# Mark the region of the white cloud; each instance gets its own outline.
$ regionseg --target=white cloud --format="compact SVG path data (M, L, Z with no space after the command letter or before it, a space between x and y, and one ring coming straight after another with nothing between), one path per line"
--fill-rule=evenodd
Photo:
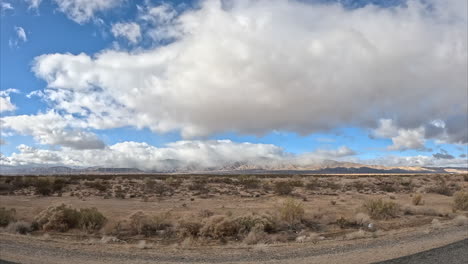
M116 7L121 4L125 0L54 0L58 6L59 11L65 13L69 18L78 23L81 24L85 23L94 18L95 13L111 9Z
M13 111L17 108L16 107L15 105L11 103L11 100L9 96L0 96L0 113L4 112Z
M2 12L9 10L14 10L13 5L12 7L11 3L1 1L0 4L0 8Z
M17 36L20 41L25 42L27 41L27 36L25 31L24 28L20 27L15 27L15 29Z
M259 168L275 168L279 165L282 169L286 165L296 166L310 165L335 155L342 156L344 151L347 155L352 153L345 147L335 151L331 150L327 152L321 151L297 155L285 152L280 147L268 144L239 143L228 140L208 140L206 141L181 141L170 143L164 147L158 148L145 143L133 142L125 142L114 144L103 149L83 150L70 149L50 150L38 149L23 145L18 146L19 153L14 153L9 157L4 157L2 165L25 165L44 164L86 167L90 166L113 167L119 168L124 167L138 168L144 170L168 171L173 170L198 170L232 168L230 166L242 166L246 169Z
M29 9L35 9L39 8L40 4L41 4L42 0L25 0L29 5Z
M5 90L0 90L0 113L4 112L13 111L16 109L16 106L11 102L10 93L19 93L19 90L10 88Z
M373 130L373 136L381 138L391 138L393 143L392 145L387 148L390 150L405 150L412 149L421 150L425 150L425 131L424 127L422 127L411 129L406 129L398 128L391 119L381 119L379 122L379 127Z
M131 23L117 23L112 25L112 29L111 30L114 37L123 37L128 39L131 43L136 44L141 39L141 35L140 26L133 22Z
M0 122L3 130L11 130L20 134L33 136L36 140L42 144L59 145L64 147L82 150L83 149L101 149L105 147L104 143L93 133L77 128L82 126L80 121L75 119L71 116L62 116L52 111L46 112L48 113L33 115L24 115L1 117ZM73 124L73 128L69 126Z
M219 132L229 131L251 134L263 134L273 130L290 131L306 134L344 126L375 127L379 119L392 119L402 133L395 136L395 146L402 148L418 147L419 128L436 119L446 122L456 116L462 116L460 127L445 131L450 135L461 135L461 141L468 141L459 130L466 126L467 99L467 18L465 1L432 1L430 9L422 1L409 1L406 6L382 8L371 5L361 8L349 10L337 4L310 4L297 1L244 1L231 1L226 9L217 1L202 1L200 8L166 16L170 9L159 10L156 17L169 23L155 27L161 32L170 32L174 41L165 46L130 52L104 50L92 56L85 54L46 54L35 59L34 73L49 83L45 93L50 104L62 111L82 114L91 128L109 128L123 126L147 127L157 132L180 130L184 137L204 136Z
M409 166L424 167L424 166L431 167L467 167L467 158L442 159L432 156L419 155L415 156L395 156L391 155L378 158L374 159L364 160L361 162L371 165L378 165L400 167L405 167Z

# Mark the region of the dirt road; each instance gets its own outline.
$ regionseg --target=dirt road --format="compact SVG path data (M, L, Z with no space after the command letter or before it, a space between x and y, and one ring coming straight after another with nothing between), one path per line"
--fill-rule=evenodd
M463 240L468 238L468 230L466 226L462 227L447 226L441 229L429 231L425 228L410 230L401 230L397 233L383 237L345 241L322 241L318 243L294 243L283 245L259 245L248 247L233 247L187 248L151 246L147 249L141 249L133 245L117 245L101 244L97 242L93 244L35 237L6 234L0 234L0 259L17 263L34 263L41 264L64 263L81 263L85 264L108 263L198 263L292 263L296 264L307 263L370 263L393 259L444 246L454 242Z

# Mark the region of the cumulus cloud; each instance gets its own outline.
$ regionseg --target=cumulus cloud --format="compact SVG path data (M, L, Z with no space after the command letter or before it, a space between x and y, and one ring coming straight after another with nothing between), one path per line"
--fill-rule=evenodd
M168 171L173 170L193 170L220 169L233 165L244 166L243 168L273 168L286 165L310 165L327 158L339 156L352 155L353 151L345 147L335 150L319 151L297 155L286 152L280 147L270 144L239 143L228 140L212 140L196 141L181 141L170 143L164 147L158 148L145 143L135 142L124 142L115 144L102 149L77 150L73 149L48 150L34 148L24 145L18 147L19 152L3 158L3 165L29 165L42 164L86 167L90 166L111 167L121 168L125 167L138 168L144 170Z
M93 133L76 128L81 126L80 121L76 120L71 116L62 116L52 111L43 114L10 116L4 117L0 119L2 130L11 130L20 134L33 136L36 140L42 144L57 145L80 150L85 149L101 149L105 147L104 143ZM69 127L71 123L75 126L73 128Z
M134 44L138 43L138 42L141 38L141 33L140 26L136 23L132 22L130 23L117 23L112 25L112 27L111 31L115 38L116 37L122 37L126 38L130 42Z
M373 130L372 136L382 138L391 138L393 144L387 148L390 150L406 150L411 149L422 150L426 150L425 145L425 131L423 127L412 129L406 129L398 128L391 119L381 119L377 128Z
M440 153L437 153L433 154L433 157L437 159L455 159L455 157L447 152L446 150L442 149L441 148Z
M380 119L391 119L398 132L392 136L394 149L423 148L425 126L435 120L441 120L447 124L454 118L460 122L443 129L447 138L457 137L459 142L467 142L467 135L461 132L467 125L467 25L466 1L408 1L406 5L392 8L383 8L371 5L355 9L347 9L338 4L305 3L301 1L243 1L202 1L199 8L177 13L165 4L144 19L165 22L156 27L159 38L172 40L166 45L132 52L104 50L95 55L81 54L46 54L36 58L33 69L36 75L48 83L45 93L50 104L64 113L83 115L90 127L99 129L123 126L147 127L156 132L180 131L185 138L204 136L219 132L231 131L246 134L264 134L273 130L288 131L306 134L348 125L362 127L376 128Z
M11 102L10 93L19 93L19 90L10 88L5 90L0 90L0 113L5 112L14 111L16 108L16 106Z
M58 6L58 10L64 13L71 19L77 23L81 24L85 23L94 18L95 13L111 9L116 7L121 4L125 0L54 0Z

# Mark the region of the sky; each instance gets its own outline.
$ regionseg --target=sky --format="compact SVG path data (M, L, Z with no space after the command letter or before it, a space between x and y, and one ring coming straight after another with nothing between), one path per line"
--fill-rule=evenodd
M0 104L1 148L0 165L16 166L131 167L147 170L169 170L175 168L210 168L239 162L249 164L286 164L306 165L331 160L390 166L468 166L468 33L466 0L396 0L388 1L340 0L197 0L193 1L107 0L0 0Z

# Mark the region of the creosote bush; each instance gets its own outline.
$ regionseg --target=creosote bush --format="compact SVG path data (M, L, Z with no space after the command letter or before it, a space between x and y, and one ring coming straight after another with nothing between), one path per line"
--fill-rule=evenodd
M50 230L64 232L77 227L87 231L97 230L102 227L106 220L106 218L95 208L84 208L79 211L64 204L56 206L51 206L40 213L35 219L35 224L38 228L46 231Z
M274 190L276 194L281 195L287 195L291 194L294 189L293 186L291 186L289 182L285 181L278 181L280 182L275 182L274 186Z
M79 227L84 230L91 231L98 230L105 224L106 220L106 219L103 214L99 212L96 208L81 208L79 212Z
M6 226L11 222L15 221L16 210L14 209L7 209L3 207L1 207L0 210L0 227L2 227Z
M148 236L146 237L157 235L167 235L168 232L172 225L169 220L170 213L168 213L152 216L146 214L140 211L138 211L130 216L130 226L132 234Z
M454 204L453 206L455 210L468 210L468 192L461 191L454 193Z
M385 201L381 199L371 199L364 203L363 207L372 219L387 219L396 217L399 207L395 202L389 201Z

